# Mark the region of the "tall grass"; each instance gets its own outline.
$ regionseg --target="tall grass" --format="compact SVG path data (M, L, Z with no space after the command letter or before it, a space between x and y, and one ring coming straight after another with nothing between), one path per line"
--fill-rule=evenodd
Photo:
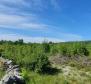
M0 80L4 75L6 73L2 70L0 70Z

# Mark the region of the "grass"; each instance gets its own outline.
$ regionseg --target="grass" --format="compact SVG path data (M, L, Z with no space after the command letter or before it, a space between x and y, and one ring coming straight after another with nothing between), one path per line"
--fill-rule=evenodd
M86 72L85 70L79 70L75 67L65 66L59 67L61 66L57 67L59 66L56 67L60 68L61 72L57 73L59 74L50 75L46 74L48 75L41 75L37 73L31 71L27 71L29 79L28 83L26 84L91 84L91 72L90 71ZM68 73L67 71L68 69Z
M66 82L67 82L63 76L60 76L60 77L57 75L40 75L36 73L32 72L29 73L30 77L30 80L28 84L66 84Z
M25 73L27 77L26 76L27 83L25 84L91 84L91 69L88 69L88 71L84 69L80 70L82 69L79 70L79 69L75 67L71 67L66 65L56 65L52 66L55 67L59 69L60 71L56 74L39 74L25 69L24 71L24 75ZM0 78L4 75L4 71L0 70Z
M0 79L3 77L5 72L4 71L0 69Z

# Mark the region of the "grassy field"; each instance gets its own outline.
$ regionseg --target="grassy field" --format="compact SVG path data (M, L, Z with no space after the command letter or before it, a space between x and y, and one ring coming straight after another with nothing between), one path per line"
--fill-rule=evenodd
M2 57L12 60L14 64L20 65L20 68L23 69L24 69L22 73L22 74L26 81L26 84L91 84L91 49L91 41L78 42L74 42L58 43L47 43L45 42L41 44L37 43L27 43L27 44L20 41L13 42L9 41L1 41L0 44L0 56L4 56ZM3 71L0 71L0 79L4 73ZM50 66L51 69L49 70L47 66ZM48 73L43 73L46 72ZM52 73L49 73L50 72Z
M68 66L63 66L59 67L61 66L57 66L60 70L61 71L56 74L52 75L41 75L37 73L33 72L27 71L28 72L29 80L27 84L91 84L91 71L79 70L76 68Z

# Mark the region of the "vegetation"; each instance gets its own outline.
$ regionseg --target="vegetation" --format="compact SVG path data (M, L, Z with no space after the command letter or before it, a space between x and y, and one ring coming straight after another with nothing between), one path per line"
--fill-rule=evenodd
M0 80L2 78L5 72L1 69L0 70Z
M64 74L62 74L61 69L57 66L64 66L62 65L74 67L78 69L78 68L82 70L83 69L85 74L86 69L87 70L90 72L91 69L88 70L88 67L91 66L91 41L87 41L73 42L65 42L59 43L45 42L45 41L42 43L24 43L22 39L19 40L14 42L10 41L0 41L0 56L4 56L2 57L7 58L13 60L14 64L19 64L22 70L22 74L25 79L26 79L27 83L28 84L89 84L91 83L90 79L90 77L89 76L85 77L89 79L85 79L90 83L84 83L74 78L75 79L69 78L71 77L65 78ZM0 71L0 78L2 75L2 71ZM53 72L51 75L50 72ZM51 59L55 58L54 59L54 60ZM54 66L56 67L53 67ZM54 73L56 74L53 74ZM62 75L59 75L60 74Z

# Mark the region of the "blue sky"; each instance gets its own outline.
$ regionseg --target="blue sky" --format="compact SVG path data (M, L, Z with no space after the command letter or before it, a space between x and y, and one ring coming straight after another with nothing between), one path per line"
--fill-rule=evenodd
M0 41L1 39L6 40L16 40L22 38L27 42L41 42L46 39L46 40L55 42L68 41L86 40L90 40L91 39L90 34L91 36L91 0L0 0Z

